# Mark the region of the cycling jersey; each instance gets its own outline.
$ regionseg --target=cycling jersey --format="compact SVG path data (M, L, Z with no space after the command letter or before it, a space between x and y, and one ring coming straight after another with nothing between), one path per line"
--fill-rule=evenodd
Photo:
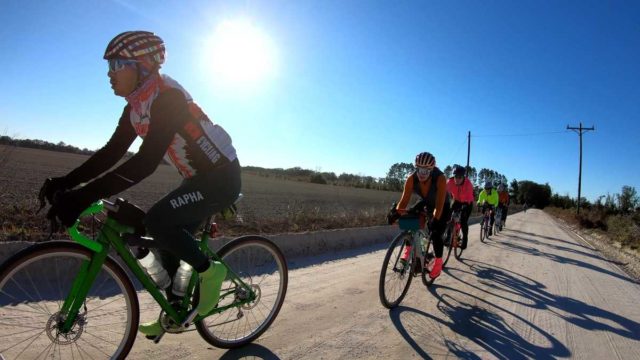
M492 189L490 194L487 194L487 190L483 190L480 192L477 204L482 205L485 201L490 205L494 207L497 207L499 200L497 191L496 191Z
M416 181L418 175L414 172L408 177L405 183L403 193L401 199L397 205L397 209L402 210L406 209L411 197L414 192L426 201L426 206L434 211L433 216L435 220L439 220L445 210L445 202L448 198L448 193L446 189L446 179L443 173L436 167L426 181ZM419 185L415 187L414 183ZM437 179L434 181L434 177Z
M452 196L455 201L463 203L471 203L474 201L473 186L468 178L465 178L461 185L457 185L453 176L447 182L447 190Z
M143 141L137 153L115 169L87 185L87 191L91 191L98 197L107 197L120 192L134 185L152 173L160 163L163 157L186 179L228 164L236 160L236 152L229 136L223 128L213 123L195 103L187 91L176 81L165 75L155 74L125 99L129 102L124 109L117 127L107 144L82 165L67 175L68 181L74 186L91 179L112 167L126 152L137 136L143 137Z
M509 204L509 196L507 191L501 191L503 192L498 192L499 200L499 204L504 206L508 206Z

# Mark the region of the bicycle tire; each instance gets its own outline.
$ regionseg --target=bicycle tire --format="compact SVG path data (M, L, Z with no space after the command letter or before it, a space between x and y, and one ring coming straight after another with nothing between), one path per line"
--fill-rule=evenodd
M487 227L485 220L483 219L481 224L480 231L480 241L484 243L485 241L485 236L487 232L486 231L486 225Z
M111 258L107 257L82 306L76 322L69 333L61 334L57 329L58 320L57 315L67 295L83 261L90 259L94 253L76 243L67 241L52 241L34 245L14 255L0 266L0 340L0 358L15 359L49 358L58 359L105 357L115 359L125 359L134 344L139 322L139 305L135 288L123 268ZM121 336L117 329L123 330ZM116 322L123 317L124 321Z
M433 279L428 276L428 272L426 268L427 265L425 264L424 263L421 269L421 277L422 281L425 286L429 287L434 283L435 279L434 277ZM430 236L425 247L425 262L428 262L428 254L432 254L434 253L433 248L433 241L432 243Z
M453 247L454 242L453 240L453 236L455 236L452 222L450 222L447 226L447 227L443 241L444 246L443 247L443 270L450 257Z
M379 297L383 306L390 309L399 305L406 295L410 286L413 276L414 259L410 257L407 264L403 269L397 269L399 259L404 249L407 242L411 243L411 233L405 230L396 236L391 243L385 255L382 266L379 281ZM399 290L391 296L387 296L387 290L395 290ZM395 285L390 284L393 280ZM389 279L386 278L389 274Z
M214 314L195 323L197 330L203 339L216 347L229 349L239 347L249 343L256 339L269 328L279 313L285 298L288 285L288 269L284 256L279 248L270 240L260 236L250 235L237 238L226 244L217 253L229 267L247 284L257 290L258 297L257 301L237 307L233 307L220 313ZM227 276L222 286L223 291L236 288L234 283L230 281ZM218 306L225 306L235 299L221 299ZM276 290L275 296L265 290ZM241 289L237 289L233 292L237 295ZM273 302L266 300L274 296ZM248 269L242 265L255 267ZM261 262L256 265L251 261ZM240 332L243 325L245 332Z
M462 243L463 239L459 237L458 237L457 241L457 245L454 249L454 255L456 259L460 261L461 260L461 256L464 250L462 247ZM457 236L456 234L455 236Z

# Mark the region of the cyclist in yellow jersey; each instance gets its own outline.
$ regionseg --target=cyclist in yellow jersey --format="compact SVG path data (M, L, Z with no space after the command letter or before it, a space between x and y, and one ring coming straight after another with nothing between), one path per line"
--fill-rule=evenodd
M484 214L484 213L488 208L491 212L491 217L489 231L489 235L492 235L492 228L494 224L495 220L495 208L498 206L499 200L498 192L493 189L493 184L491 181L487 181L484 186L484 190L480 192L477 203L478 205L478 211Z

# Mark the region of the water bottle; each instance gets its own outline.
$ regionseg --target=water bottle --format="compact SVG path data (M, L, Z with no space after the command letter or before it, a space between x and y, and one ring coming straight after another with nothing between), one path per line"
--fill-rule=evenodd
M424 255L426 251L427 241L426 237L425 236L421 236L420 239L420 244L421 254Z
M138 261L143 268L156 285L161 289L165 289L171 284L171 280L167 272L162 265L155 256L153 252L147 250L147 253L141 258Z
M180 297L184 296L186 290L190 281L193 268L187 263L181 260L180 265L174 277L173 285L172 290L173 294Z

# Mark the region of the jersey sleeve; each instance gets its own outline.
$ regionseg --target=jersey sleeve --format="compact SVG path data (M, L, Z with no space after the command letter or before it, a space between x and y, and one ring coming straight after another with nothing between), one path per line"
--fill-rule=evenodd
M128 104L124 109L117 126L109 141L100 149L96 152L80 166L69 173L66 177L71 187L75 187L81 183L88 181L108 170L120 160L125 154L137 136L129 120L129 115L130 107Z
M446 180L444 175L440 175L437 180L437 184L436 205L434 211L434 219L439 221L442 216L444 206L446 198L447 193L446 186Z
M149 130L137 153L127 161L109 173L87 185L88 189L99 198L114 195L136 184L154 172L161 161L185 117L189 116L186 99L182 93L178 90L171 89L159 95L154 102L151 109L151 116Z
M410 175L405 182L405 183L402 195L400 200L397 206L397 210L407 210L407 207L412 195L413 191L413 183L412 178Z

